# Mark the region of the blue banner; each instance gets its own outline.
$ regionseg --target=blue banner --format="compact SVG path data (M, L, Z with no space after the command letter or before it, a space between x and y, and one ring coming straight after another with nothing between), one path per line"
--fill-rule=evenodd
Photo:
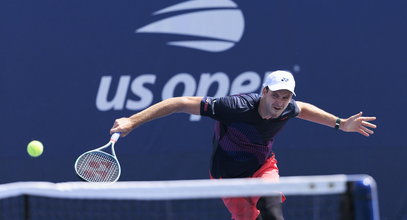
M41 180L59 182L77 180L73 168L76 157L86 151L105 144L110 136L109 131L115 119L131 115L167 98L178 96L221 96L240 93L259 92L266 73L279 69L289 70L294 74L297 84L295 99L311 103L344 119L363 110L364 115L378 116L376 134L368 138L354 133L345 133L297 119L291 120L278 137L274 146L282 176L295 175L342 173L364 173L372 175L378 183L383 216L400 220L407 203L399 202L397 211L389 211L390 195L406 193L403 187L407 182L407 176L402 172L396 184L389 171L405 168L401 162L407 155L403 126L407 121L395 111L407 107L404 67L406 33L404 3L349 1L338 2L332 1L262 1L258 2L230 0L152 1L53 1L41 0L32 2L18 1L1 1L0 6L0 87L2 127L0 143L2 147L1 162L2 182ZM211 119L183 114L175 114L143 125L117 143L117 154L123 166L122 180L148 180L208 178L208 173L213 123ZM42 141L45 147L44 155L31 159L26 152L26 145L33 139Z

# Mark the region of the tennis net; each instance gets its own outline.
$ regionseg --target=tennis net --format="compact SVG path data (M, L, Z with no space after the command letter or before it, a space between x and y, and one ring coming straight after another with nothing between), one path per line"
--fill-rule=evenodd
M300 220L305 219L320 220L375 220L379 219L376 185L374 179L367 175L327 175L325 176L309 176L281 177L280 183L273 183L263 179L238 179L204 180L147 181L135 182L118 182L110 185L80 182L52 183L48 182L19 182L0 185L0 219L23 220L37 220L73 219L77 220L100 219L140 220L151 219L170 220L197 219L216 220L231 219L230 215L224 206L220 198L229 197L278 196L282 191L287 198L283 206L285 220Z

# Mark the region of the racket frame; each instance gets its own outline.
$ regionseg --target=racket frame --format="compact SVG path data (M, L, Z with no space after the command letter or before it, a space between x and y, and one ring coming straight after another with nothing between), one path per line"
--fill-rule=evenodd
M115 144L119 138L121 133L117 132L118 133L113 133L108 143L100 147L86 152L82 154L77 158L75 163L74 166L76 174L82 179L88 182L98 182L96 181L89 181L80 174L79 173L77 167L78 167L78 163L81 157L89 153L96 152L101 153L110 157L114 157L112 158L116 161L118 168L118 173L117 178L112 181L108 181L112 183L113 183L117 181L120 177L121 173L121 167L118 159L116 155L115 150L114 148ZM106 152L101 150L109 147L110 145L111 147L112 154ZM99 182L102 183L104 182Z

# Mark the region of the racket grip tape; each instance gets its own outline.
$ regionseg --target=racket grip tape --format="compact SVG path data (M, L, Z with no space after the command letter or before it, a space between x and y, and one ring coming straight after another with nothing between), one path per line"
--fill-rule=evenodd
M117 141L119 138L121 134L120 132L115 132L117 133L113 133L110 139L110 141L114 143L117 142Z

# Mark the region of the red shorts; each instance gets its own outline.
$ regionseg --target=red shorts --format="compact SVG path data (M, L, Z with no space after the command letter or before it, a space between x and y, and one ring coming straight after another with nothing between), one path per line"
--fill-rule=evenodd
M222 199L225 205L229 211L232 215L232 219L237 220L255 220L260 213L256 206L258 201L261 197L247 197L245 198L224 198ZM277 165L277 161L273 154L273 156L266 160L266 162L253 174L252 178L266 178L274 182L279 182L279 175ZM280 194L282 195L281 201L283 202L285 199L284 195Z

